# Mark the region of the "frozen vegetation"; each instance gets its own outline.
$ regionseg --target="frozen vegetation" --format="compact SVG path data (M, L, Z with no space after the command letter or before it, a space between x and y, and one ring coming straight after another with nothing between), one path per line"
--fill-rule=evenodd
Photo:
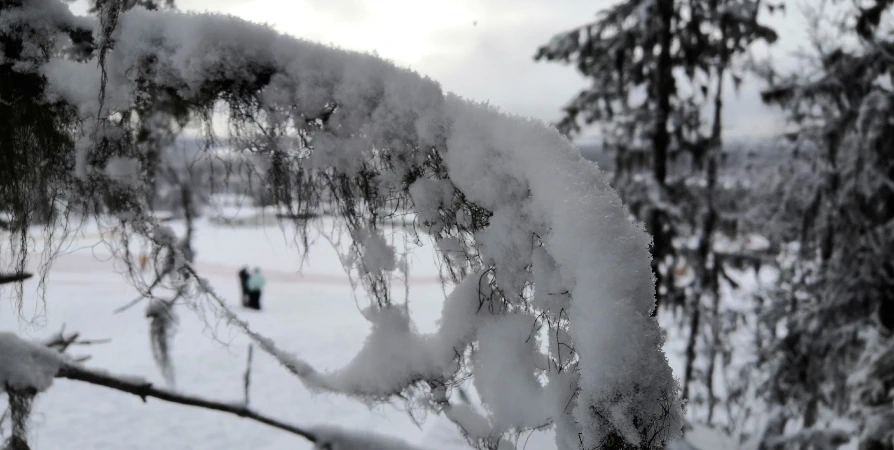
M375 57L302 41L232 17L100 4L95 21L73 16L62 3L50 0L28 0L4 16L1 30L13 36L38 35L34 43L60 49L72 44L56 31L85 27L93 30L96 50L79 59L62 52L23 51L19 70L39 74L47 80L45 101L70 108L75 114L73 185L100 186L119 196L124 205L106 225L121 232L110 245L114 257L127 263L131 242L141 238L154 248L156 281L145 283L129 263L125 274L150 301L154 355L170 385L174 379L168 309L180 302L211 311L242 332L313 391L337 393L368 403L400 399L453 420L472 445L506 448L506 438L534 429L553 428L557 448L596 447L607 443L657 449L682 431L682 411L678 388L662 348L662 332L650 313L656 304L647 235L640 224L629 221L621 200L596 166L583 160L568 140L546 125L447 94L435 82ZM193 210L187 204L185 233L158 224L139 194L152 183L158 150L191 119L225 120L238 151L263 152L277 168L269 182L283 203L302 212L313 212L325 198L336 203L336 218L321 235L335 246L339 261L358 291L358 308L372 329L357 353L339 369L317 369L308 358L237 316L195 264ZM422 334L408 310L416 301L405 286L402 300L395 285L410 271L394 234L382 225L394 203L418 217L409 241L430 237L441 251L442 280L448 289L437 330ZM373 441L330 427L307 431L310 441L340 449L369 448ZM455 403L455 390L469 376L481 399L481 413ZM311 230L307 222L296 222L305 252ZM224 118L209 113L218 107L227 112Z

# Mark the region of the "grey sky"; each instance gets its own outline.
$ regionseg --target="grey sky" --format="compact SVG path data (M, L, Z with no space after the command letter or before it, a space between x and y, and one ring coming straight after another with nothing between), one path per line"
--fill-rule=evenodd
M550 121L557 118L560 106L584 85L585 81L570 68L554 64L535 63L532 58L536 48L557 32L583 23L592 18L600 2L591 0L347 0L226 0L222 3L205 0L180 0L181 8L199 10L208 9L230 13L253 21L269 23L279 30L296 36L356 50L375 52L399 65L409 67L440 82L445 89L475 100L488 101L505 111Z
M280 31L294 36L355 50L374 52L402 66L409 67L440 82L445 89L471 99L489 102L507 112L533 117L549 122L559 117L560 108L587 82L571 67L550 63L535 63L532 57L538 47L556 33L590 21L599 9L610 4L613 0L178 0L178 6L184 10L221 12L231 14L256 22L265 22ZM780 130L778 114L762 105L757 95L760 85L747 80L739 95L729 92L725 118L728 137L752 137L772 135ZM770 18L782 37L782 42L774 52L783 55L804 42L799 22L790 11L786 17Z

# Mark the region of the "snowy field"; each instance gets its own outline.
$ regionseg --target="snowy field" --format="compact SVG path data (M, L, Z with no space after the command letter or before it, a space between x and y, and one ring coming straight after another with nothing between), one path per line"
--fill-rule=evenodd
M239 228L213 225L202 219L195 239L196 267L231 304L239 303L237 272L242 264L261 267L268 279L261 313L234 308L257 330L274 339L282 348L302 356L322 370L342 367L360 347L370 328L359 312L337 255L324 239L312 246L309 261L302 267L288 227ZM38 397L32 427L34 449L69 449L298 450L312 447L298 437L228 415L150 400L145 405L136 397L72 381L57 380L52 389ZM53 264L44 306L39 298L36 279L27 280L23 320L13 308L10 289L5 289L0 307L0 329L15 331L26 337L43 338L58 331L64 322L67 331L79 331L85 339L111 339L107 344L72 349L73 354L91 354L87 366L143 377L162 386L163 380L153 361L149 345L148 324L141 306L116 315L112 312L135 297L135 291L117 272L120 268L109 257L95 226L88 226ZM297 425L332 424L393 435L437 449L468 449L451 422L431 415L421 428L416 426L402 405L369 407L339 396L309 393L303 385L270 357L255 349L250 404L257 410ZM248 341L237 330L228 328L211 317L202 317L182 306L177 310L180 324L172 345L178 391L210 398L240 402ZM432 252L420 249L411 254L410 310L421 332L435 328L444 296ZM530 437L523 435L529 449L555 448L549 432Z
M343 367L358 350L369 332L369 324L357 309L365 304L361 293L356 301L337 255L325 239L316 239L303 265L290 226L238 227L199 220L194 243L197 254L195 267L252 327L323 370ZM150 400L145 405L136 397L76 382L58 379L52 389L38 397L32 427L34 449L219 449L296 450L312 448L308 442L289 434L229 415ZM79 331L85 339L111 339L107 344L75 348L72 353L92 355L86 365L120 374L137 375L163 386L163 379L153 361L142 305L116 315L112 311L134 298L136 292L119 273L122 265L112 259L95 224L89 224L66 246L54 264L43 304L35 278L26 282L25 304L21 317L14 308L10 288L3 292L0 304L0 327L38 340L56 332L65 324L67 331ZM255 349L252 377L251 406L258 411L300 426L330 424L396 436L434 450L469 449L453 424L442 417L429 415L420 427L415 424L403 404L367 406L338 395L313 394L269 356ZM181 306L177 310L179 325L172 345L178 391L214 399L241 402L248 340L237 330L225 326L217 318ZM410 255L409 308L420 332L434 331L445 294L439 280L434 253L427 247L415 247ZM242 265L261 268L268 280L261 313L237 307L239 288L236 273ZM683 330L672 328L666 350L677 377L682 372ZM549 431L520 435L517 448L538 449L556 448ZM695 429L687 437L702 450L735 448L726 443L721 444L709 430ZM182 234L182 223L172 222L173 229ZM39 251L42 240L38 230L34 230ZM402 300L402 286L393 287Z

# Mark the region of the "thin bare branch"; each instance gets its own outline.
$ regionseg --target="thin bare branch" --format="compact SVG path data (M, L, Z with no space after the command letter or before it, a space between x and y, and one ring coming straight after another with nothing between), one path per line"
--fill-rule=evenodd
M100 339L88 340L80 339L80 333L76 332L68 334L65 333L65 325L63 324L60 331L44 342L44 345L61 353L65 353L69 347L76 345L84 346L102 344L110 342L110 339ZM89 355L82 356L70 357L77 362L82 362L91 359Z
M191 396L156 387L152 383L138 378L117 376L104 372L90 369L77 365L67 364L60 369L57 377L91 384L135 395L141 398L145 402L149 397L172 403L217 411L237 416L273 427L301 437L311 442L317 442L317 437L312 432L303 428L289 424L249 409L247 405L233 404Z
M113 314L118 314L127 310L143 301L148 297L141 295L122 306L113 310Z
M243 377L244 383L244 403L247 407L250 403L250 394L251 372L252 363L253 355L253 345L249 344L248 348L246 369Z

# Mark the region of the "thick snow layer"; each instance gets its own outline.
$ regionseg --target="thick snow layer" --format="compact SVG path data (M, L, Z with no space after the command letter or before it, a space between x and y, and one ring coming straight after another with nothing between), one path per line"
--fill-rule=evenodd
M500 316L494 320L487 321L479 330L480 344L474 359L475 375L474 382L477 390L490 411L494 428L500 432L513 429L534 428L548 424L553 411L538 405L544 405L545 393L537 377L537 339L531 335L534 324L534 317L524 314ZM515 369L509 371L509 366Z
M64 362L63 355L39 343L27 341L10 332L0 332L0 386L8 386L14 389L22 389L31 388L42 392L50 387L56 374Z
M525 229L538 233L558 266L562 282L573 298L568 314L572 319L570 331L579 358L580 386L573 417L582 430L586 447L595 447L612 428L621 431L633 442L639 441L630 421L635 415L646 421L665 419L671 436L676 435L682 424L682 410L677 395L677 386L661 348L663 342L659 326L648 314L655 303L648 250L649 238L641 229L629 222L619 198L596 167L583 161L559 134L533 122L501 115L492 109L451 98L449 106L455 122L447 159L452 181L471 199L493 210L505 237L500 241L506 250L495 244L486 245L484 249L495 252L484 257L504 260L511 269L522 248L532 249L514 230ZM593 406L606 409L598 413L608 420L598 420L593 415ZM520 263L531 261L529 256Z
M475 439L486 439L494 437L493 428L487 419L481 414L469 405L463 404L458 404L448 408L445 412L445 416L451 420L471 437Z
M465 348L474 333L479 300L478 275L469 277L446 298L438 330L429 334L420 334L411 323L408 310L400 305L385 309L367 309L364 315L372 324L372 330L362 348L347 366L331 374L327 383L332 390L357 393L375 397L382 397L397 391L418 380L448 378L456 368L454 361L457 352Z

